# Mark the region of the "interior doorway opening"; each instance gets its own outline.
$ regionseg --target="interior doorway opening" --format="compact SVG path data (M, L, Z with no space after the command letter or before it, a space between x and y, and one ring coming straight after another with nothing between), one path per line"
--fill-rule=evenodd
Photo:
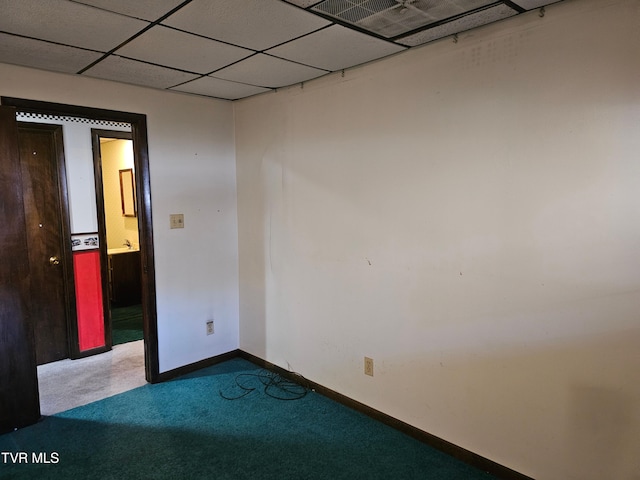
M35 423L40 416L39 397L35 345L26 305L31 301L29 282L28 249L26 237L21 174L20 170L17 121L18 114L44 122L52 117L66 117L78 125L91 121L107 122L110 129L113 124L129 123L135 152L134 161L136 171L135 184L137 195L136 201L140 238L142 301L144 341L144 369L146 381L153 383L161 381L159 366L153 234L146 116L141 114L1 96L0 101L0 144L4 160L0 173L3 186L0 195L10 215L5 215L2 239L4 269L1 277L10 286L4 294L0 335L12 340L3 346L0 376L9 389L0 396L0 433ZM76 243L93 246L92 230L75 224L78 211L72 211L72 228L70 241L75 265L77 251L72 249ZM93 203L80 200L74 204L83 213L91 213ZM85 191L87 184L83 169L74 185L81 191ZM95 349L84 350L77 341L72 344L78 346L78 358L98 353ZM67 149L65 139L65 150L69 158L74 145ZM75 164L66 170L76 172ZM95 255L91 252L90 260L95 260ZM78 337L82 336L85 331L78 331Z
M134 147L131 134L126 132L92 129L92 139L96 185L96 199L99 221L99 231L100 243L106 251L106 259L102 262L108 268L104 276L106 283L103 288L105 314L109 317L107 336L112 346L143 339L143 314L142 303L140 238L136 197L136 172L134 158Z

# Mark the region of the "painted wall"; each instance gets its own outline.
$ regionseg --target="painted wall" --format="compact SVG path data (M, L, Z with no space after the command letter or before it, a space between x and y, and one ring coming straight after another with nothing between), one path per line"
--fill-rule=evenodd
M120 170L134 168L133 149L133 141L120 139L102 142L101 149L103 188L107 241L107 249L122 248L127 240L131 243L134 249L139 249L138 217L123 217L120 181Z
M461 35L457 44L449 38L361 68L235 103L240 265L240 347L444 439L537 479L638 479L640 442L640 156L640 4L635 0L568 0L548 7L544 19L534 12ZM363 375L363 356L374 358L375 377Z
M162 372L238 348L238 270L235 160L233 114L231 103L103 81L0 64L0 95L147 114L156 277L160 368ZM92 159L76 153L91 149L91 140L88 136L85 145L65 145L67 167L73 171L69 180L70 196L83 199L84 203L72 201L72 223L75 232L90 231L95 222L95 201ZM169 230L170 213L184 213L185 229ZM206 320L215 317L215 335L206 336ZM83 209L73 207L83 204Z

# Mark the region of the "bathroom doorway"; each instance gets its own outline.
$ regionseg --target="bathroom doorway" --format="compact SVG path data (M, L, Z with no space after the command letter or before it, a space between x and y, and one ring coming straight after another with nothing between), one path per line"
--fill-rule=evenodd
M127 132L92 129L92 138L99 230L101 252L106 271L103 277L103 290L104 310L108 319L106 333L107 345L114 346L143 339L143 325L141 264L140 241L136 194L136 176L132 135Z

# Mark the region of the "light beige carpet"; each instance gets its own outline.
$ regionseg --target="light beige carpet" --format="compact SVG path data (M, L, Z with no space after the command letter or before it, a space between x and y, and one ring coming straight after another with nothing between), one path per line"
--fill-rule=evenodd
M52 415L79 406L83 405L139 387L146 383L144 368L144 351L143 340L113 346L111 351L101 354L76 360L67 359L60 361L38 366L38 377L41 411L42 415Z

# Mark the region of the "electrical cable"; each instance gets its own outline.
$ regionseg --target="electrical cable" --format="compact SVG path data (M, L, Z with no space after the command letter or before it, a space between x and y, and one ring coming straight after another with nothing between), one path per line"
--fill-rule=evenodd
M309 392L309 388L268 370L263 370L258 374L246 373L238 374L235 378L236 386L243 391L240 395L234 396L225 395L220 389L219 392L220 396L227 400L237 400L246 396L260 387L255 385L257 380L263 387L263 393L270 397L280 400L297 400L303 398ZM302 382L307 383L303 376L294 373Z

